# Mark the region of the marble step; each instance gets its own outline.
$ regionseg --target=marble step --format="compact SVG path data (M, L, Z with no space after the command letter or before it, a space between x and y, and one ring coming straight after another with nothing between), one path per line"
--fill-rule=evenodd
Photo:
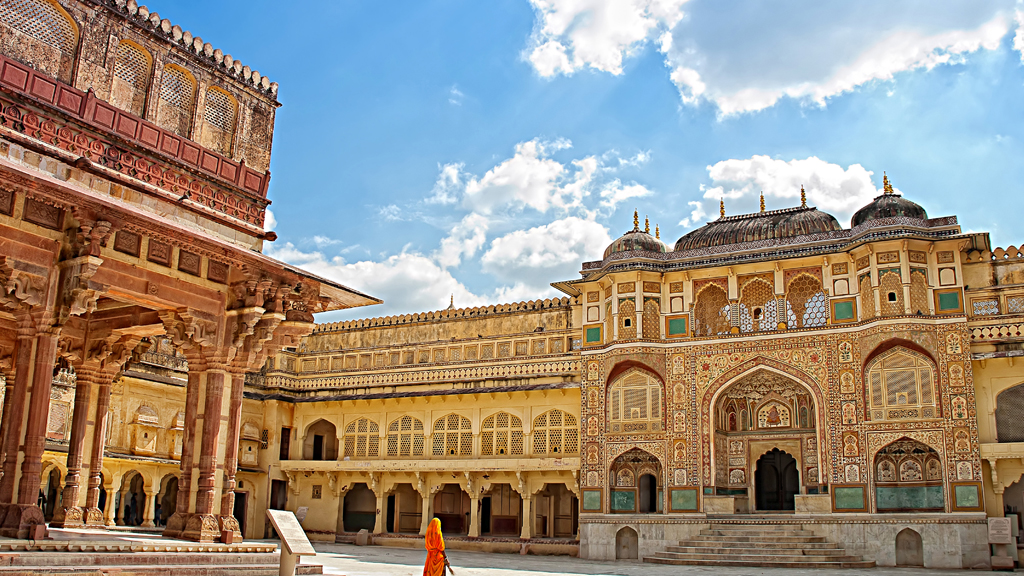
M279 553L181 553L157 552L113 553L48 552L29 552L25 553L0 553L0 566L100 567L115 565L120 566L166 566L189 565L215 566L252 565L278 566L279 562Z
M785 548L767 547L730 547L726 548L692 545L668 546L666 552L679 553L718 554L735 554L742 555L757 554L771 556L778 554L785 555L830 556L845 555L845 550L836 546L825 548L795 548L789 547Z
M861 558L848 555L843 551L838 555L825 557L819 556L809 556L796 551L796 553L786 554L775 553L771 554L756 553L750 554L739 554L715 552L709 553L692 553L662 552L656 553L653 557L676 559L711 560L761 561L782 562L818 562L822 561L833 562L843 562L860 561Z
M759 550L784 549L839 549L838 545L828 542L796 543L774 542L757 541L751 542L711 542L697 539L693 540L680 541L677 546L682 547L698 547L711 548L723 550L730 550L740 548L755 548Z
M740 530L726 530L711 528L713 529L702 529L698 535L717 536L727 536L731 537L740 536L751 536L762 537L766 539L773 539L780 536L793 537L804 537L817 536L812 532L804 530L787 530L769 531L752 529Z
M677 565L714 566L743 567L785 568L814 569L867 568L873 568L875 565L874 561L865 561L858 558L851 561L792 561L771 559L763 557L753 560L739 560L727 557L704 559L656 557L645 557L643 561L649 563Z
M765 541L770 542L793 543L819 543L826 542L825 538L821 536L774 536L770 537L760 536L744 536L722 535L702 535L694 538L693 540L710 543L729 542L761 542Z

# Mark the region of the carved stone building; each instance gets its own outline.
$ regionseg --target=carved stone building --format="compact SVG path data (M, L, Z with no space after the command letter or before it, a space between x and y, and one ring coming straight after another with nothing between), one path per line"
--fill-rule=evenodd
M114 491L132 491L131 510L151 524L156 487L132 476L121 478L117 454L124 450L140 458L175 460L181 486L166 533L204 542L240 533L234 505L245 373L260 368L265 358L313 330L313 313L380 301L262 255L262 244L274 235L263 231L277 85L131 0L14 0L0 5L0 287L0 361L6 384L0 437L0 535L38 538L45 534L45 516L56 526L102 526L112 518ZM154 381L164 386L152 394L124 394L131 369L124 370L137 346L152 344L163 335L187 361L188 376ZM177 403L174 419L161 419L167 403ZM169 437L175 449L164 451Z

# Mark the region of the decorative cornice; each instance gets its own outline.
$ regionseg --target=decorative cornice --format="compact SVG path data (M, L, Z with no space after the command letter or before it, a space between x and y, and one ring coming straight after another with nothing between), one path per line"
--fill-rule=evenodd
M526 312L562 309L566 311L571 310L571 299L567 297L560 298L526 301L515 303L441 310L421 313L353 320L317 325L313 333L314 335L332 332L370 328L405 325L423 322L467 319Z

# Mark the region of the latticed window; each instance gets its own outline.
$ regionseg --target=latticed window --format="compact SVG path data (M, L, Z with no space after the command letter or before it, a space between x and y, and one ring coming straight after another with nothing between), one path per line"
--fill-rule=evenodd
M820 279L809 274L799 274L788 283L787 290L787 321L790 327L813 327L826 325L828 316L828 298L822 286Z
M345 456L352 457L377 457L379 454L379 426L374 422L366 418L361 418L350 423L346 429L345 436Z
M872 287L870 274L865 274L860 279L860 288L859 292L860 300L860 311L862 320L873 318L875 315L875 304L873 288Z
M657 339L661 337L660 322L660 316L661 312L660 305L660 300L656 298L645 297L644 300L642 334L645 339Z
M775 298L774 289L766 280L756 278L747 282L741 290L739 306L740 322L740 328L742 332L752 332L770 330L776 330L778 323L777 302Z
M433 425L432 440L432 455L437 456L472 456L472 438L471 423L468 418L455 414L450 414L436 420Z
M879 290L880 298L880 312L882 316L886 316L901 315L905 314L903 288L901 276L899 270L885 270L880 272Z
M996 398L996 407L995 411L997 442L1024 442L1024 384L1019 384L998 394Z
M70 78L78 36L77 28L70 17L55 1L39 0L2 0L0 4L0 24L12 29L28 38L15 38L15 42L7 48L12 52L7 54L28 63L38 70L67 82Z
M912 269L910 275L911 279L910 294L912 312L916 314L929 314L930 310L928 292L927 270L922 269Z
M522 455L524 451L523 446L523 428L521 419L505 412L499 412L484 419L482 424L481 439L481 455L487 456L496 455Z
M404 456L422 456L424 445L424 426L422 421L407 415L392 421L388 428L387 443L387 455L391 457Z
M871 419L891 419L930 418L935 417L934 371L931 362L919 354L897 347L882 354L874 359L866 371L870 393Z
M620 299L618 310L618 339L635 339L637 336L636 321L636 305L633 299Z
M663 430L662 417L662 384L655 376L638 369L632 369L616 379L609 387L608 418L610 424L609 428L612 433L654 432Z
M237 112L237 102L233 97L223 90L214 87L206 91L204 115L204 126L201 144L226 155L231 156Z
M136 44L128 41L122 41L118 46L115 60L114 75L112 80L110 101L114 106L138 116L144 115L147 91L151 70L151 58L147 51Z
M731 328L730 313L730 305L726 291L717 285L709 285L698 293L694 307L694 334L700 336L709 336L729 333Z
M554 455L579 453L578 440L579 429L576 417L566 412L555 409L538 416L534 419L532 431L533 454L538 455L550 454Z
M180 136L189 137L192 119L196 87L196 82L191 74L179 66L170 64L165 66L162 73L158 107L157 122L160 126L172 131Z

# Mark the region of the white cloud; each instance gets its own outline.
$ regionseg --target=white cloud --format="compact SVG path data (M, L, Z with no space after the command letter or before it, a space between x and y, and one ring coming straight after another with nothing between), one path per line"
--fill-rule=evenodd
M604 187L599 195L602 197L601 206L607 208L612 212L616 209L617 205L628 199L649 196L652 192L642 185L635 183L623 186L619 179L615 179Z
M453 105L457 106L461 106L464 98L464 93L459 90L455 84L449 89L449 97L448 102Z
M343 242L338 239L334 239L326 236L320 235L316 235L312 237L312 241L318 248L322 249L329 246L341 244Z
M470 213L451 229L447 237L442 239L439 249L434 253L434 257L440 266L445 268L459 265L464 257L471 258L486 243L486 235L490 225L489 219L485 216L474 213Z
M264 231L270 231L274 230L277 226L277 221L273 212L268 208L265 213Z
M795 0L782 5L758 0L735 0L725 11L715 2L687 4L686 0L530 0L536 12L535 27L527 49L527 58L542 77L573 73L585 67L621 75L623 61L649 41L663 54L670 77L685 104L712 103L723 117L762 110L787 97L806 103L825 105L828 99L873 82L893 80L897 74L961 62L972 52L997 49L1016 18L1014 45L1024 62L1024 10L1014 10L1015 0L937 0L927 3L893 3L889 0L823 3L818 0Z
M526 287L545 288L552 280L570 278L577 273L582 262L600 257L604 249L611 241L608 231L604 226L592 220L570 216L537 227L515 231L493 240L490 247L481 259L484 271L504 280L520 284Z
M572 146L568 140L544 141L536 139L516 144L514 156L487 171L482 178L471 177L465 186L464 205L472 211L487 214L504 207L517 208L529 207L543 214L553 207L565 209L578 203L580 174L566 187L559 185L567 170L564 165L548 156L552 152ZM585 165L581 165L581 174L589 168Z
M536 71L543 77L572 73L586 67L614 74L621 74L623 60L638 50L656 31L670 29L682 18L682 7L688 0L531 0L537 19L529 47L524 55L533 65Z
M447 307L452 294L458 307L482 305L492 300L473 293L431 258L417 253L405 252L387 257L381 261L363 261L348 263L338 257L329 259L319 252L303 252L290 243L267 251L268 255L303 267L313 273L339 282L345 285L384 300L385 305L361 310L359 316L373 316L437 310Z
M754 156L748 159L733 159L722 161L707 167L713 186L704 188L703 203L690 202L695 207L691 216L679 224L685 226L698 225L707 213L714 213L720 199L725 197L727 214L755 210L760 192L764 192L768 209L799 206L801 185L805 187L808 205L817 207L833 215L844 225L848 225L850 216L880 193L872 179L873 173L857 163L846 168L814 157L785 161L763 156Z
M703 203L699 201L689 201L688 204L692 209L690 216L684 218L680 221L679 225L685 228L696 227L701 225L705 222L708 215L704 208ZM700 189L704 189L703 184Z
M457 203L459 195L464 188L464 183L462 180L462 172L464 165L461 163L449 163L439 167L440 173L432 189L431 194L425 201L428 204L438 204L445 205Z

